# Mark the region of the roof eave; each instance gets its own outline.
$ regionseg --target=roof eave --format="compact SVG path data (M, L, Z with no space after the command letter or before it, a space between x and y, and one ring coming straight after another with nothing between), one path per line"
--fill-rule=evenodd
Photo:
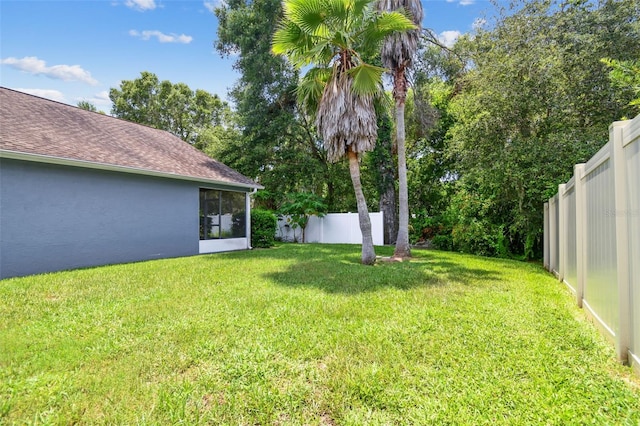
M44 163L101 170L118 172L182 180L198 182L216 185L221 185L235 188L250 189L263 189L264 187L258 184L248 184L224 181L195 176L191 176L153 170L125 166L59 157L15 151L0 149L0 158Z

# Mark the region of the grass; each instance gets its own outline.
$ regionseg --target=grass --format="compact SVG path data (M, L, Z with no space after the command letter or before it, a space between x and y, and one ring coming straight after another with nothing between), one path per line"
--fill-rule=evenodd
M473 425L587 424L640 425L640 386L628 368L616 364L613 350L575 306L566 289L537 265L433 251L415 251L412 262L360 266L358 246L288 245L268 249L110 266L0 281L0 424L98 424L363 425L404 424ZM392 254L386 247L379 254Z

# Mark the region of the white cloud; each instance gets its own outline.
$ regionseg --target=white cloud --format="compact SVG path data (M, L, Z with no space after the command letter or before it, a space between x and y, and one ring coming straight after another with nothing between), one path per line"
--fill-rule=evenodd
M130 8L140 11L152 10L156 8L155 0L126 0L125 5Z
M85 100L92 103L93 104L98 106L100 105L109 106L111 105L111 101L109 97L109 91L105 90L95 94L94 96L88 99L79 99L81 100Z
M43 75L53 79L57 79L65 81L78 81L93 85L97 85L98 81L93 78L90 73L78 65L61 65L47 66L45 61L35 57L25 57L20 59L12 57L8 57L0 61L3 65L7 65L15 69L36 75Z
M105 101L110 102L109 91L107 90L105 90L100 92L95 95L95 99Z
M160 43L174 43L189 44L193 39L193 37L182 34L183 35L169 34L165 34L159 31L155 30L147 30L140 32L136 30L130 30L129 35L140 38L143 40L149 40L155 36Z
M61 92L56 90L40 89L16 88L14 90L30 94L41 97L60 102L66 102L64 96Z
M438 36L438 40L443 44L448 47L452 47L456 41L461 35L461 32L456 30L448 30L450 31L445 31L441 32Z
M226 1L224 0L215 0L211 1L205 1L204 4L205 8L211 12L211 13L215 13L215 9L221 6L226 6Z
M475 3L475 0L445 0L449 3L456 3L456 2L463 6L466 6L471 5Z

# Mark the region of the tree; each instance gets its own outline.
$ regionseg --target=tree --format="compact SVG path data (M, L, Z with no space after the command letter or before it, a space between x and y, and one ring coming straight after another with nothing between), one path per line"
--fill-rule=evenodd
M235 57L234 68L242 74L229 93L236 111L234 126L238 136L214 148L217 158L246 175L253 177L268 189L263 200L264 204L274 207L282 202L286 193L295 192L312 192L324 197L332 210L340 209L339 193L343 192L338 179L345 173L339 168L327 163L326 154L311 122L298 108L294 91L299 79L299 72L282 57L271 55L271 39L282 13L282 4L280 0L230 0L219 4L215 11L218 21L216 48L220 54Z
M452 208L462 214L453 229L454 239L466 247L474 247L479 242L489 242L494 255L504 251L529 258L539 256L541 244L543 202L557 191L557 185L571 177L573 165L587 160L608 141L608 124L631 112L632 93L612 90L607 68L599 59L605 57L626 61L640 57L640 4L635 0L604 1L600 2L531 0L513 3L513 9L505 10L496 24L489 30L481 30L473 37L461 37L455 47L467 52L473 66L455 82L455 92L448 108L455 123L448 132L450 156L457 159L456 169L459 173L458 197L453 197Z
M194 145L201 147L206 144L202 139L211 129L223 126L230 111L228 105L217 96L200 89L193 91L184 83L174 84L166 80L161 82L155 74L146 71L141 73L141 77L134 80L123 80L120 84L120 88L111 88L109 96L113 104L111 112L113 116L167 131Z
M614 87L615 87L621 90L627 90L632 92L634 97L629 103L630 106L636 106L640 109L640 60L619 61L614 59L604 58L601 61L610 68L609 77Z
M398 230L397 209L396 173L392 134L393 127L391 118L387 108L383 105L377 105L378 129L378 136L374 150L367 156L374 176L375 185L379 199L378 208L383 214L383 238L385 244L395 244Z
M80 101L76 104L78 108L93 112L97 112L97 109L95 105L87 101Z
M360 179L359 156L364 152L372 150L377 136L376 117L373 98L381 89L383 69L364 62L362 58L377 49L385 36L398 31L404 31L415 28L404 15L397 13L374 13L371 0L284 0L284 16L273 38L272 52L286 56L298 69L312 65L297 89L299 102L315 110L317 128L324 142L329 162L336 162L346 156L349 161L349 168L358 208L360 227L363 239L362 250L362 264L374 264L376 258L371 232L371 225Z
M284 216L287 216L293 225L294 231L296 227L301 227L301 232L302 242L305 243L305 232L310 216L314 216L322 217L326 215L327 211L327 206L321 198L312 193L299 192L288 194L286 200L280 208L279 213Z
M395 110L396 138L398 163L399 191L399 226L394 256L402 258L411 256L409 241L409 218L407 172L405 141L405 105L408 83L406 72L411 65L418 46L420 32L417 28L410 31L395 33L388 36L383 44L381 57L384 66L391 70L393 77L393 94L395 101ZM420 26L423 16L421 0L377 0L376 5L379 10L387 11L406 10L410 15L416 27Z

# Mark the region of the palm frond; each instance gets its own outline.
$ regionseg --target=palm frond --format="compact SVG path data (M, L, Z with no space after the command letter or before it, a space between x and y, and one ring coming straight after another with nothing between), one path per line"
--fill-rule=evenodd
M342 31L336 31L332 36L331 43L343 49L348 49L350 46L350 35Z
M316 124L324 142L328 160L334 163L342 158L349 149L358 153L372 150L377 136L377 128L376 117L372 95L356 95L352 89L353 79L349 73L333 73L331 78L325 87L319 104Z
M417 29L408 17L398 12L385 12L378 15L366 25L359 37L366 49L378 50L380 44L386 37L398 32L404 32Z
M394 32L386 37L381 52L382 61L384 66L391 69L405 68L411 66L412 61L418 46L420 36L420 32L419 28L423 17L423 8L420 0L376 0L376 6L377 10L390 12L395 11L403 14L414 23L415 27L408 31L400 31Z
M422 21L423 17L423 8L420 0L377 0L375 3L376 8L381 11L397 11L404 10L406 15L409 16L414 24L419 25Z
M307 34L304 33L300 27L290 21L283 21L273 35L272 44L272 53L279 55L286 55L293 64L299 67L304 66L308 64L308 58L306 58L306 50L312 45L312 41Z
M386 69L363 63L347 71L353 80L351 87L351 89L357 96L374 95L381 90L382 75Z
M336 28L343 27L345 22L347 22L349 18L352 0L324 0L324 6L328 22L328 24Z
M290 0L285 3L285 18L299 27L305 33L309 35L322 38L327 37L329 30L325 21L326 14L323 0Z
M364 15L368 8L369 9L373 10L374 8L374 4L375 0L353 0L352 10L353 10L354 15L359 16Z
M315 117L324 90L332 74L332 68L317 67L309 70L299 82L296 91L297 101L308 114Z
M326 147L329 161L336 161L343 157L347 151L360 152L371 150L375 143L377 131L374 97L382 93L382 75L385 69L368 64L361 58L372 57L379 52L386 35L417 29L408 17L399 12L380 12L374 8L374 0L284 0L285 15L282 23L274 35L272 49L273 53L286 56L298 68L313 64L317 67L309 71L300 82L296 93L298 102L310 113L316 112L316 123Z
M307 54L309 57L309 63L314 63L320 66L324 66L330 64L335 55L335 49L333 44L331 40L323 40L308 50Z
M416 30L412 30L407 32L395 33L388 36L384 41L381 51L381 57L383 65L389 69L395 69L401 67L407 67L411 65L414 55L417 50L420 37L420 33Z

